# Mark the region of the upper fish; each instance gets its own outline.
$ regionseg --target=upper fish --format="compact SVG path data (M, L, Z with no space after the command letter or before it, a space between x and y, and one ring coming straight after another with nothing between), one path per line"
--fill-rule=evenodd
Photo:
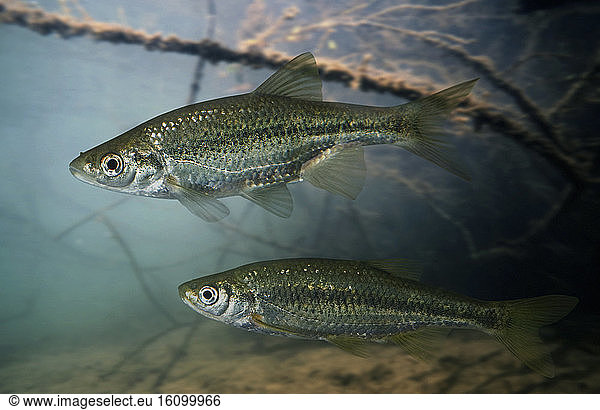
M188 210L207 221L216 221L228 215L229 210L218 198L238 195L250 200L278 216L287 217L292 213L293 203L286 184L306 180L318 187L352 199L356 198L364 185L366 170L362 145L395 144L435 163L460 177L468 179L467 174L448 157L443 141L431 137L432 133L445 115L469 94L477 79L470 80L412 102L392 107L379 107L322 101L322 86L314 56L310 53L304 53L291 60L252 92L188 105L155 117L116 137L81 154L69 164L69 169L76 178L99 187L130 194L179 200Z
M508 301L485 301L472 298L421 283L412 264L402 260L384 260L362 261L323 259L283 259L249 264L220 273L192 280L179 286L179 295L189 307L209 318L251 331L269 334L323 340L360 356L365 356L364 343L369 341L394 343L403 347L415 357L425 359L434 356L439 348L435 342L453 328L477 329L494 336L530 368L547 377L552 377L555 371L551 358L538 335L540 327L556 322L571 311L578 302L576 296L552 295Z

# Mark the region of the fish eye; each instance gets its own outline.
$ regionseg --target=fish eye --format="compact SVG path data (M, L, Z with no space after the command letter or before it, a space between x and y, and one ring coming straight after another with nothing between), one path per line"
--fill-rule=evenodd
M210 286L204 286L204 287L200 289L199 295L200 295L201 302L207 305L211 305L215 303L217 301L218 297L218 291L214 288Z
M107 176L112 177L119 175L123 169L123 160L119 155L110 153L104 156L101 160L101 166L103 171Z

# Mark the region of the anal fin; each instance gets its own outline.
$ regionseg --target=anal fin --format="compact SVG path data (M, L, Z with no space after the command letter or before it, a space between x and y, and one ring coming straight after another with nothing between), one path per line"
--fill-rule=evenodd
M262 187L257 187L245 190L241 194L241 196L255 203L270 212L280 217L288 218L291 214L293 209L293 203L291 195L285 183L281 183L279 184Z
M364 340L356 337L346 336L339 336L331 335L326 338L328 342L329 342L341 349L352 354L363 358L368 357L368 353L366 349L366 344Z
M300 176L302 179L306 180L315 186L346 197L350 199L355 199L363 188L366 176L366 167L364 159L364 151L361 145L355 144L341 144L325 150L319 155L303 164L301 169Z
M439 350L439 346L449 332L449 328L430 327L426 327L417 330L404 332L393 335L386 338L387 341L394 343L400 346L408 353L415 358L427 362L433 362Z

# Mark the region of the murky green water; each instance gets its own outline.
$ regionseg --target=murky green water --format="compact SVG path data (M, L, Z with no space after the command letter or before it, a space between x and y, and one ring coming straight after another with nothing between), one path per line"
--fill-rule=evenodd
M598 224L598 154L596 133L598 28L590 23L600 12L594 2L520 13L521 2L501 7L477 0L448 8L395 7L397 2L340 2L333 7L322 2L297 2L293 11L283 2L269 1L240 5L233 1L217 2L214 40L235 49L249 43L294 55L310 49L318 59L337 59L354 67L364 60L372 73L380 69L430 92L473 77L482 77L474 92L478 105L507 123L464 110L444 125L473 179L470 184L398 148L386 146L366 148L367 184L355 202L340 198L306 184L290 185L295 210L289 219L281 219L238 197L224 200L232 214L220 223L206 224L175 201L130 197L89 186L73 179L66 166L79 152L108 139L153 116L186 103L198 58L190 55L149 51L140 46L99 42L82 36L64 39L11 24L0 24L0 176L0 278L0 392L193 392L598 392L600 388L596 323L600 232ZM365 259L404 257L424 262L424 281L482 299L509 299L553 293L573 294L582 300L576 312L541 335L555 351L557 378L548 381L526 369L493 339L464 331L450 335L437 364L417 363L395 346L373 346L370 359L358 359L323 343L298 341L250 334L204 319L183 305L176 294L178 283L256 260L306 256ZM94 19L194 40L204 37L210 17L205 2L179 1L166 9L161 2L63 2L75 18L80 18L79 5ZM198 101L254 89L274 70L223 62L204 66ZM325 81L324 99L374 105L394 105L404 101L397 96L364 91ZM66 13L56 1L37 1L44 10ZM537 108L553 132L546 132L526 102Z

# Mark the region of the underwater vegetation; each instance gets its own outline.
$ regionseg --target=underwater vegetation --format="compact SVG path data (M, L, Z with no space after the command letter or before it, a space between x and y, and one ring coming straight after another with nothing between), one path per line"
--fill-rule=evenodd
M595 2L556 2L542 8L531 2L486 2L477 0L410 2L385 1L297 2L253 1L241 7L236 1L181 1L167 9L161 2L5 1L0 1L0 62L4 79L0 99L4 145L0 155L3 177L0 207L2 279L0 329L0 384L2 392L155 391L290 392L600 392L597 319L600 264L598 111L600 52L599 4ZM284 220L237 196L219 199L231 212L227 218L208 225L174 201L135 198L92 188L74 180L66 167L81 149L96 145L174 107L252 91L278 68L306 50L316 55L325 100L384 107L400 106L471 78L481 78L467 99L448 116L442 135L455 149L471 181L466 182L406 151L378 145L365 150L366 181L355 201L303 184L289 184L295 211ZM396 346L374 344L365 360L323 343L256 335L204 320L181 303L175 287L182 282L257 261L301 257L370 260L399 256L423 262L421 283L482 300L504 301L553 294L573 295L580 300L574 311L555 325L542 328L540 337L553 356L557 374L550 380L526 368L494 339L466 330L453 331L442 344L433 363L417 362Z

